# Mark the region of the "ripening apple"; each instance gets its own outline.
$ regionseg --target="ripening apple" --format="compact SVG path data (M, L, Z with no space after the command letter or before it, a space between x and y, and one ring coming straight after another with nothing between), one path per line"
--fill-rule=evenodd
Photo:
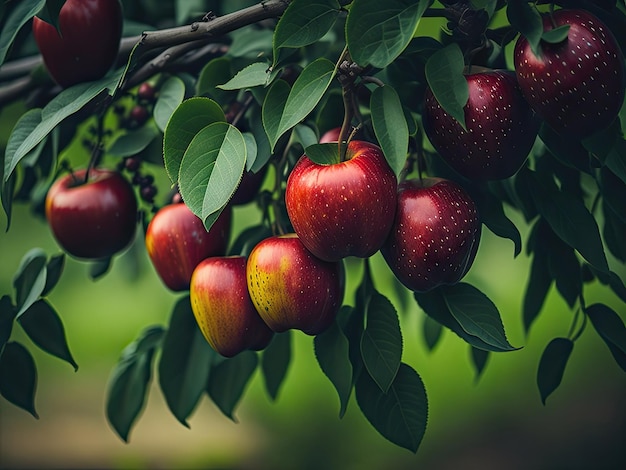
M203 222L183 202L164 206L158 211L150 222L146 230L145 241L148 254L158 274L166 286L173 291L183 291L188 289L193 271L200 262L206 258L213 256L221 256L225 254L230 236L231 224L231 207L227 205L208 232L205 228Z
M342 304L344 292L344 275L342 261L330 262L319 259L307 250L295 233L265 238L255 246L248 257L247 270L247 283L251 299L262 319L274 332L282 332L291 329L298 329L309 335L315 335L324 331L332 324Z
M193 272L190 285L190 299L195 318L204 336L215 351L226 357L231 357L247 349L259 350L265 348L271 340L273 333L260 317L250 298L246 278L246 258L241 256L230 257L209 257L200 262Z
M91 168L87 176L86 170L79 170L61 177L52 185L47 194L45 204L46 218L56 240L67 253L77 258L88 259L100 259L109 257L121 251L129 245L134 238L137 222L137 203L134 191L130 183L118 172L103 169Z
M418 292L425 292L441 285L454 284L460 281L470 269L476 255L480 241L481 223L476 205L464 189L453 181L440 178L425 178L405 181L399 185L398 196L398 206L394 225L387 240L381 250L384 258L396 277L409 289Z

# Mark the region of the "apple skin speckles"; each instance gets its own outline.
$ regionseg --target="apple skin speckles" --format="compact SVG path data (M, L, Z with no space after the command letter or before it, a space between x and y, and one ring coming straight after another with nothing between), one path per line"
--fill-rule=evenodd
M564 41L555 44L542 41L540 58L534 55L526 38L520 36L516 43L514 51L514 63L519 84L526 99L541 117L558 133L579 138L584 138L608 127L617 116L624 100L624 58L617 42L608 28L597 18L588 12L580 10L556 10L552 16L543 15L544 30L550 30L555 26L570 25L568 36Z
M469 91L469 98L464 110L466 129L440 106L429 87L426 92L423 119L424 130L431 143L446 163L461 175L471 180L497 180L507 178L516 173L526 160L536 138L540 122L531 108L522 95L513 72L498 70L482 71L466 75Z

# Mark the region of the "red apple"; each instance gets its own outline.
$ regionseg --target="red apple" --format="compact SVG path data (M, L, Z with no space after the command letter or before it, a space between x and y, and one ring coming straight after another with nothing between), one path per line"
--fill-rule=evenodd
M323 165L315 163L305 155L300 158L288 178L285 196L287 212L295 231L304 245L316 256L327 261L336 261L348 256L369 257L379 250L388 234L393 222L397 195L397 179L379 147L369 142L352 140L347 146L346 160L337 164Z
M246 277L246 258L241 256L232 257L210 257L200 262L193 272L190 285L190 297L192 309L201 331L214 350L226 357L231 357L247 349L259 350L265 348L271 340L273 333L260 317L250 298L248 291Z
M249 256L247 266L247 277L248 289L253 303L262 319L274 332L282 332L291 329L298 329L309 335L320 334L332 324L343 301L344 289L344 275L342 262L327 262L316 257L307 250L295 233L264 239L255 246Z
M89 172L88 181L85 182L86 169L62 177L55 182L47 193L45 204L46 218L56 240L65 251L74 257L88 259L99 259L112 256L127 247L134 237L137 220L137 202L132 186L119 172L93 168Z
M339 137L341 132L341 128L340 127L336 127L329 130L324 133L320 138L319 143L327 143L338 142Z
M206 258L214 256L221 256L225 254L229 240L231 225L231 209L228 205L222 212L208 232L205 228L203 222L183 203L166 205L158 211L150 222L146 230L145 241L148 254L158 274L167 287L174 291L183 291L188 289L193 271L200 262Z
M482 69L478 72L465 75L469 89L469 98L464 110L466 129L440 106L429 87L426 92L423 119L424 131L435 149L448 165L465 177L472 180L492 180L508 178L517 172L526 160L536 139L540 123L529 104L525 101L513 72Z
M520 35L514 50L514 64L520 86L526 99L542 118L557 132L578 138L583 138L606 128L614 121L623 104L625 82L624 59L618 43L606 25L586 10L558 10L543 16L544 32L563 25L569 25L568 35L563 41L555 43L540 41L540 57L535 56L526 38Z
M49 73L58 84L65 88L77 83L96 80L104 76L113 65L117 57L122 31L123 14L119 0L66 0L59 13L59 29L37 17L33 17L33 35Z
M394 225L387 240L381 250L385 260L398 279L408 288L417 292L424 292L441 285L457 283L467 273L473 262L479 245L481 229L481 223L476 205L464 189L455 182L439 178L425 178L421 180L409 180L399 184L398 197L398 206Z

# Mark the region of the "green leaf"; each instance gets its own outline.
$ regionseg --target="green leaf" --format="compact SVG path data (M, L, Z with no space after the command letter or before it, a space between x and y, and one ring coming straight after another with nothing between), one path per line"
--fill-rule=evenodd
M157 128L151 124L147 124L137 129L129 131L119 136L112 144L108 151L112 155L119 157L128 157L136 155L146 149L160 134Z
M524 36L528 41L532 51L538 58L540 55L540 43L543 33L543 22L540 14L534 5L530 5L526 0L508 0L506 10L507 18L512 26Z
M511 240L514 244L514 257L516 257L522 252L522 241L520 232L512 221L505 214L502 200L494 195L491 191L483 191L479 196L474 198L479 207L479 211L482 221L489 230L497 236Z
M452 43L447 46L433 53L428 60L425 67L426 77L430 88L437 101L445 111L458 121L465 130L465 117L464 108L469 98L469 89L466 78L463 74L464 66L464 59L460 48L457 43Z
M545 405L546 400L550 394L556 390L560 384L569 358L573 349L574 344L570 339L564 338L554 338L546 347L541 357L538 368L537 377L537 384L540 392L542 403Z
M246 159L246 146L245 139L237 128L227 123L221 122L216 122L205 127L195 135L184 154L180 165L179 184L180 193L191 211L203 220L208 230L236 190L244 172Z
M619 260L626 263L626 246L623 242L622 237L625 232L626 234L626 221L616 214L614 210L607 204L605 199L602 204L604 221L603 232L604 241L607 249Z
M35 363L31 355L25 347L17 342L7 342L0 356L0 394L11 403L25 410L38 419L39 417L35 409L34 400L36 391L37 379L37 373Z
M102 259L91 261L89 267L88 274L91 280L97 280L109 272L112 264L112 257L107 257Z
M218 407L227 417L236 422L233 412L242 396L246 386L257 367L259 361L256 353L252 351L244 351L233 357L224 360L213 366L209 375L209 380L207 386L207 393Z
M429 315L425 315L423 320L422 329L422 333L428 350L432 351L439 342L442 336L443 328L442 324L437 321Z
M430 0L387 0L383 2L376 0L353 0L346 22L346 40L351 57L356 63L364 67L370 65L379 68L384 68L392 62L402 53L413 38L420 19L431 2Z
M62 273L64 269L65 263L65 254L61 254L50 257L46 265L46 280L44 288L41 294L42 298L43 297L50 293L57 284L60 279Z
M154 119L159 129L164 132L170 119L174 112L183 101L185 96L185 84L178 76L171 76L162 85L159 90L158 98L155 104L153 112Z
M622 221L626 223L626 208L623 203L626 199L626 183L607 167L602 167L600 170L600 180L599 185L603 200L604 203L609 206L614 213L619 216Z
M265 86L270 82L271 76L270 72L271 72L270 66L265 62L256 62L247 66L236 74L226 82L222 84L218 84L217 88L224 90L237 90L251 88L259 86Z
M13 283L16 293L16 302L18 309L16 316L18 318L37 300L45 290L47 273L46 268L47 258L42 249L35 248L27 252L22 259L19 267L13 278Z
M383 392L387 392L400 366L402 354L402 338L398 316L395 309L389 300L381 294L376 292L369 299L366 306L366 325L361 340L361 353L364 364L369 374Z
M63 324L61 319L55 310L46 300L40 299L31 305L19 318L19 322L22 327L30 339L40 348L44 351L58 358L67 362L74 367L75 372L79 367L74 360L68 345Z
M4 63L7 54L10 49L12 44L21 28L38 12L45 6L45 0L22 0L14 5L16 5L10 13L6 21L0 30L0 66Z
M477 382L484 371L487 363L490 356L490 352L488 351L470 346L472 363L475 369L476 374L475 379Z
M555 28L542 32L541 40L549 43L556 44L562 42L567 39L570 27L568 23Z
M196 95L201 96L205 96L220 102L227 103L235 94L230 91L221 89L221 84L224 84L230 80L232 76L231 61L228 57L218 57L207 62L200 72L196 85Z
M509 351L517 349L508 343L498 309L486 295L470 284L464 283L459 283L455 285L443 287L443 293L446 305L453 316L467 333L480 339L497 350L504 351Z
M146 328L140 336L123 350L119 361L114 370L108 384L106 400L106 417L113 428L122 439L127 442L131 428L144 407L152 376L152 366L155 352L160 345L165 332L160 326Z
M357 402L367 420L382 436L398 446L417 452L426 429L428 414L428 402L425 388L423 383L416 371L406 364L402 363L399 368L395 378L387 393L383 393L379 387L367 373L362 373L357 381L355 391Z
M386 159L393 171L398 177L404 166L408 155L409 134L408 127L403 108L397 93L392 87L386 85L381 87L377 87L371 94L370 104L372 124L378 141Z
M260 28L256 25L249 26L240 28L230 33L233 40L228 50L227 55L236 58L243 57L255 59L259 57L269 57L272 51L273 30L270 28Z
M340 3L336 0L293 0L282 15L274 30L273 42L274 60L275 65L278 59L278 48L300 48L315 43L325 35L333 26L340 11Z
M585 308L585 312L591 321L594 328L606 344L617 363L626 372L626 328L623 321L616 312L606 305L597 303Z
M11 335L13 324L15 318L16 310L12 303L10 296L4 294L0 299L0 355Z
M337 143L324 143L320 144L313 144L305 148L305 155L314 162L320 165L331 165L340 163L339 149Z
M594 267L604 272L608 272L609 268L596 220L581 200L557 188L553 180L541 179L534 173L530 171L532 187L531 195L538 210L556 234L568 244L575 249Z
M338 394L340 402L339 418L343 417L346 411L352 389L353 368L349 356L349 342L346 336L337 323L335 321L329 328L322 333L315 336L314 341L314 349L316 357L321 369L331 382L335 388ZM342 307L342 309L350 309L350 307Z
M242 135L245 145L246 149L245 151L246 155L246 159L245 166L246 171L251 171L254 166L258 152L257 144L253 134L250 132L243 132Z
M20 161L45 138L62 121L82 108L94 98L106 90L114 90L119 80L119 73L107 76L97 81L78 84L64 90L48 103L41 111L41 121L32 129L32 121L25 123L27 127L26 132L16 125L12 132L18 132L20 143L15 150L7 148L4 164L4 182L6 183Z
M282 333L274 334L273 338L270 343L263 351L261 357L261 370L262 370L266 389L268 394L273 401L276 400L281 386L286 376L291 359L291 333L289 329L288 331Z
M273 150L280 137L311 113L322 97L329 86L335 74L335 65L327 59L319 58L306 66L296 80L292 88L282 80L276 80L269 90L263 103L262 118L264 126Z
M182 102L176 109L169 120L164 132L163 148L165 168L170 179L173 183L178 181L181 162L184 154L193 139L199 131L210 124L217 122L225 122L225 117L221 106L210 98L194 97Z
M547 241L548 245L547 252L549 256L548 263L550 275L555 281L556 287L562 298L566 301L570 308L573 308L575 304L583 292L581 268L581 264L573 248L566 244L558 237L553 234Z
M198 326L192 311L189 296L185 295L177 302L172 312L168 329L163 340L162 352L158 367L160 386L169 408L173 414L184 426L189 427L186 420L195 408L208 382L210 368L216 354L205 339Z
M606 168L608 168L623 181L626 182L626 162L623 156L626 149L626 140L620 139L614 149L610 152L605 161Z
M536 253L533 257L526 289L523 302L523 323L525 332L528 333L532 324L541 312L542 308L553 281L549 268L548 261L548 257L543 253Z

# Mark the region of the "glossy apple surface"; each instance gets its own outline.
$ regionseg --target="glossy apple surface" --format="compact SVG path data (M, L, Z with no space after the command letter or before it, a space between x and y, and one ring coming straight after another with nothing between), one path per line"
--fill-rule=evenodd
M341 128L340 127L336 127L328 130L320 137L319 143L327 143L338 142L339 137L341 132Z
M273 333L260 317L250 298L246 278L246 258L238 255L233 257L209 257L200 262L192 274L190 286L190 297L192 309L201 331L214 350L226 357L231 357L247 349L259 350L265 348L271 340Z
M397 195L397 179L379 147L369 142L353 140L348 144L345 161L336 164L322 165L315 163L305 155L301 157L290 174L287 183L285 197L287 212L294 229L305 246L316 256L327 261L336 261L348 256L369 257L379 250L387 236L393 222Z
M118 172L100 169L90 169L87 183L85 180L86 169L59 178L51 187L46 196L45 207L46 218L56 240L67 253L77 258L98 259L110 257L127 247L134 238L137 222L137 203L134 191L129 182Z
M230 235L231 225L231 208L227 206L207 232L200 218L195 215L183 202L176 204L172 204L162 207L155 215L147 227L145 239L146 248L153 265L161 279L168 288L174 291L183 291L188 289L193 271L200 262L206 258L213 256L223 256L226 251Z
M477 208L474 202L462 187L453 181L437 178L425 178L421 180L409 180L400 184L398 194L398 207L393 228L381 251L388 265L399 280L409 289L419 292L428 291L441 285L458 283L468 271L473 263L480 241L481 224Z
M309 335L320 334L332 324L343 301L344 289L344 275L342 263L323 261L310 253L294 233L281 236L276 236L265 239L255 246L248 257L247 270L248 289L253 303L262 319L274 332L282 332L291 329L298 329Z
M59 31L52 25L37 17L33 17L33 34L47 69L54 80L64 88L77 83L96 80L104 76L113 65L117 57L122 31L123 14L119 0L66 0L59 13Z

